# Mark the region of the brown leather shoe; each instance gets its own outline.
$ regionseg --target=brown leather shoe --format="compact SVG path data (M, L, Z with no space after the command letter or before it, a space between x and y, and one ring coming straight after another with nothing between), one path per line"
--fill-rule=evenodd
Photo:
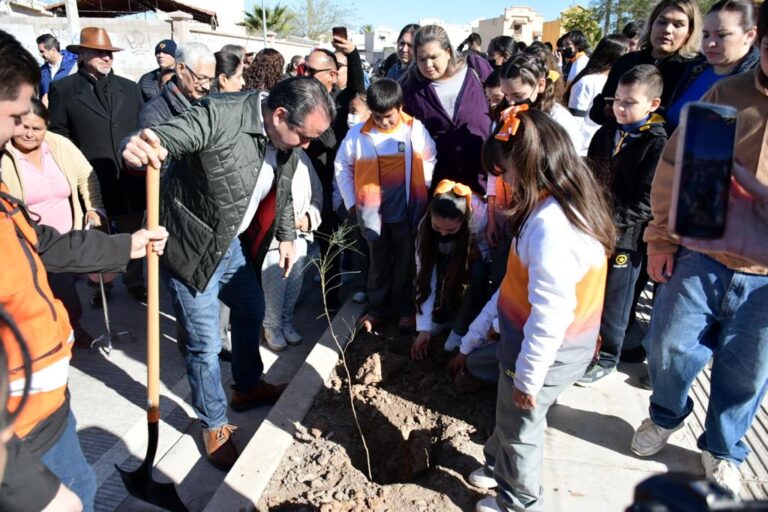
M230 405L234 411L243 411L264 405L272 405L277 401L287 386L286 383L275 385L263 381L249 392L240 392L234 389L231 396Z
M237 460L239 454L232 440L232 436L238 427L228 424L226 424L220 427L202 431L203 439L206 450L207 459L211 464L217 468L225 471L229 471Z

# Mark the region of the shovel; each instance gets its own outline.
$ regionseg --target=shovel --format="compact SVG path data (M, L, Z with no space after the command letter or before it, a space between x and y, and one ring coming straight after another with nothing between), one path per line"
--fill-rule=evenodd
M159 405L159 264L158 254L151 250L151 242L147 248L147 292L148 296L147 345L147 385L148 401L147 410L148 444L145 459L137 469L131 472L117 467L126 488L131 495L156 506L175 512L187 512L187 508L181 500L173 483L161 483L153 480L152 473L158 445L160 412ZM151 230L159 228L159 170L149 165L147 169L147 228Z

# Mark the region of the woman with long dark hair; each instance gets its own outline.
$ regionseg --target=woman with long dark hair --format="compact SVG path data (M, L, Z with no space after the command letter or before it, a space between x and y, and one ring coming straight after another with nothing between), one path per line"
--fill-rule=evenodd
M563 103L574 116L581 118L585 117L593 100L602 90L607 80L608 74L613 66L620 57L627 53L629 40L621 34L611 34L602 39L598 44L584 69L569 83L563 97Z
M243 73L244 67L242 62L238 56L232 53L224 51L214 52L214 55L216 60L215 77L211 85L211 92L218 92L225 93L240 92L244 87Z
M544 112L521 105L508 110L495 135L489 138L483 149L483 161L489 174L500 175L511 185L515 195L510 212L510 221L513 238L506 273L499 289L472 324L471 331L486 333L497 316L501 334L496 351L499 370L495 430L484 446L485 464L469 476L469 482L480 488L498 488L496 497L489 497L478 502L476 510L525 510L533 504L543 510L541 481L546 414L559 395L582 376L594 353L599 329L607 266L607 254L613 250L615 233L606 201L586 164L576 153L564 129Z
M408 67L414 60L415 55L414 51L413 40L414 34L420 29L420 25L416 24L407 24L401 30L398 36L396 53L397 59L387 72L386 77L397 81L404 75Z

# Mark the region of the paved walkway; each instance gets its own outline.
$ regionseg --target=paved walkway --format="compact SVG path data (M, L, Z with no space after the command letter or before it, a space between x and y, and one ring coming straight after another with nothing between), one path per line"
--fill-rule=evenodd
M70 375L72 407L78 420L78 434L88 461L94 466L99 487L96 498L96 511L131 511L148 510L148 505L128 496L114 465L133 469L144 459L147 439L145 404L146 400L146 336L146 307L132 300L121 283L115 286L109 301L112 332L129 331L129 335L119 336L109 356L102 351L75 350ZM202 443L199 424L189 404L189 387L184 368L184 362L176 347L173 312L166 290L161 285L161 415L160 438L155 475L158 480L181 482L177 489L191 510L202 510L225 477L225 473L214 468L199 456ZM289 381L327 325L324 318L317 318L317 311L321 311L319 291L309 282L297 308L294 325L306 341L281 353L275 353L265 347L261 349L268 381L275 382ZM244 447L268 412L269 407L262 407L243 413L230 412L229 421L240 427L236 437L237 446ZM83 326L96 337L104 331L104 321L101 311L92 310L88 304L90 289L81 281L78 288L84 307ZM228 394L231 381L230 364L222 362L222 379Z
M686 428L673 436L670 445L651 460L638 458L631 454L629 446L634 429L646 417L649 392L634 386L634 380L642 371L642 365L623 364L616 376L591 388L572 388L562 395L558 404L550 412L546 441L544 486L547 510L591 511L598 510L624 510L631 502L635 485L654 473L674 470L703 474L695 439L701 431L708 392L708 373L703 371L694 388L696 408ZM145 307L131 300L122 285L116 285L110 301L113 332L129 330L133 336L121 336L110 356L98 351L76 350L73 358L70 382L73 409L78 419L78 432L88 460L95 468L99 486L96 501L97 511L127 511L152 510L147 504L129 497L113 465L134 469L143 458L146 446L145 399ZM161 405L162 417L156 478L179 482L179 493L192 511L202 510L226 476L199 457L201 444L199 427L189 406L189 390L182 360L175 345L174 322L167 295L161 290L162 331L161 350ZM320 305L317 287L308 282L297 311L296 328L305 336L305 343L278 354L262 348L268 379L274 382L286 381L294 374L326 326L325 320L316 318ZM768 498L768 412L763 408L747 440L754 451L742 468L745 490L754 498ZM231 413L230 421L240 426L236 442L243 448L268 412L265 407L244 413ZM95 336L104 330L102 314L87 307L88 288L80 282L79 289L85 308L84 326ZM229 364L222 363L225 388L230 381ZM643 322L633 336L642 336Z

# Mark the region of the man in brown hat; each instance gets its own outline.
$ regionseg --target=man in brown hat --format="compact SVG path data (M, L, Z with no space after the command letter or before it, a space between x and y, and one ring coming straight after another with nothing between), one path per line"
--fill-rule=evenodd
M144 177L127 174L121 167L123 163L119 157L119 147L122 140L138 128L138 115L144 103L139 86L135 82L115 75L112 70L113 53L123 50L112 45L107 30L99 27L84 27L81 32L79 45L69 45L66 49L79 55L77 73L52 83L49 94L50 130L67 137L78 146L93 167L99 179L102 195L109 220L115 224L118 232L127 233L135 231L141 227L145 205ZM142 272L142 261L136 260L129 264L124 275L124 283L133 297L139 301L146 300L146 292ZM101 308L101 295L97 290L91 301L92 307Z

